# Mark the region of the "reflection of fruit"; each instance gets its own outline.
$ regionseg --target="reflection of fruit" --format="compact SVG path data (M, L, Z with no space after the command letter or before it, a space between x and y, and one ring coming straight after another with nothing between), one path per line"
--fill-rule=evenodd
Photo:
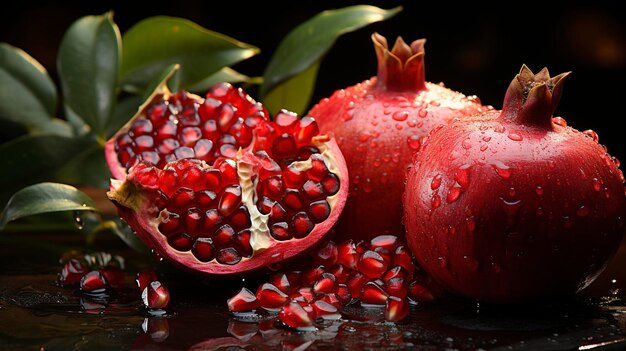
M382 233L405 233L401 222L402 212L401 196L404 188L405 172L413 154L420 148L421 140L432 128L440 124L451 122L455 118L475 114L486 110L476 98L468 98L441 85L426 82L424 70L424 40L416 40L409 46L400 37L389 51L386 39L376 33L372 37L378 61L378 75L354 86L336 91L331 97L320 101L309 113L318 120L322 132L334 134L346 160L350 174L350 198L338 225L337 235L342 239L368 240Z
M617 160L611 157L597 141L597 135L591 131L580 132L568 126L561 117L551 118L562 92L565 74L550 78L546 68L536 75L524 66L508 88L501 111L470 119L459 120L430 133L409 173L404 201L408 242L418 261L433 278L451 291L473 298L495 302L516 302L575 293L588 285L604 268L608 260L615 252L623 235L626 204L624 193L624 178Z
M283 111L276 115L273 122L268 122L266 110L242 91L227 84L218 84L209 91L206 99L184 92L171 95L167 90L159 94L105 145L108 165L114 177L109 196L117 205L121 217L127 221L145 243L166 259L182 267L195 271L217 274L232 274L245 272L281 262L301 253L324 237L341 212L347 195L347 173L344 160L333 139L319 134L316 121L308 116L298 119L296 115Z
M151 339L156 342L163 342L168 338L170 330L168 320L165 318L153 317L151 318L145 318L142 324L142 329L144 333L149 334Z
M236 313L250 311L260 307L271 312L279 311L279 316L284 323L295 328L310 326L309 321L317 317L328 318L339 317L340 309L353 302L359 301L372 307L385 308L389 322L403 319L408 313L409 303L433 301L439 293L437 286L413 265L412 259L401 240L391 235L383 235L372 239L368 245L363 242L355 244L351 239L338 245L333 242L324 243L311 253L313 266L303 270L295 269L285 272L277 272L269 277L269 283L264 283L257 289L256 297L248 290L244 288L227 302L230 311ZM321 258L328 266L316 264ZM306 319L302 314L302 311L309 315ZM304 263L300 260L296 265Z

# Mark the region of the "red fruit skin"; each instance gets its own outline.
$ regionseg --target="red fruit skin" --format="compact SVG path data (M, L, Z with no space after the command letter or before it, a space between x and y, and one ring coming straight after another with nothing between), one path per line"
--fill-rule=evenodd
M550 79L546 70L534 75L524 66L509 88L502 113L496 112L471 119L459 120L431 133L408 173L404 203L408 245L425 271L447 290L468 297L494 303L518 303L573 294L589 285L601 272L616 251L623 236L626 205L622 172L597 141L570 127L562 126L562 119L549 120L562 92L563 75ZM529 90L528 97L524 99L523 89Z
M400 37L392 50L388 50L386 38L374 33L372 37L378 59L378 75L353 86L336 91L331 97L323 99L309 111L308 115L315 117L323 133L334 135L345 157L350 175L350 195L336 229L336 239L342 241L349 238L367 240L381 234L397 234L405 231L402 221L402 194L404 189L405 173L414 153L420 148L420 139L436 126L450 122L455 118L481 113L486 110L475 97L470 98L439 85L425 82L424 73L424 40L417 40L409 47Z

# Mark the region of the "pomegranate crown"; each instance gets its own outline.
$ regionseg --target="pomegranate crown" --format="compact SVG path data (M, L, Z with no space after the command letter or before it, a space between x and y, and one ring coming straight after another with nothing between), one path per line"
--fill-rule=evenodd
M566 72L558 75L551 78L547 68L544 68L535 75L526 65L522 65L520 73L515 76L508 88L504 100L500 117L518 121L523 124L547 127L551 128L551 118L557 107L562 94L564 78L568 76L571 72Z
M371 37L375 48L378 64L378 72L377 74L379 87L380 86L390 90L421 90L426 88L425 82L424 61L424 49L425 39L414 40L409 46L401 37L397 38L393 48L389 50L386 38L377 33L373 33Z

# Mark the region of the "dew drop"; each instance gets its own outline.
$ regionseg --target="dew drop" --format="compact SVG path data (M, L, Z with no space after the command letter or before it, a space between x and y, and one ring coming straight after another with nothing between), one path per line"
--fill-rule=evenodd
M454 202L458 199L462 192L462 190L460 187L456 187L456 186L449 189L446 199L448 203L450 203Z
M425 118L428 114L428 111L425 109L421 108L418 112L418 116L421 118Z
M372 191L372 187L371 180L370 178L366 178L364 183L362 184L363 190L366 193L371 193Z
M479 263L475 258L468 256L463 256L463 258L467 266L471 272L476 272L474 271L478 270L480 264Z
M590 138L596 142L599 142L599 138L598 134L594 131L590 129L583 131L583 134Z
M434 190L438 189L439 188L441 184L442 178L441 174L437 174L433 179L431 183L431 189Z
M489 142L491 139L491 137L489 136L484 136L483 139L484 142Z
M473 216L471 216L466 218L466 222L467 228L470 233L472 233L475 231L476 225L475 217Z
M510 197L514 197L516 195L516 191L514 187L510 187L509 189L509 193L508 191Z
M414 150L419 150L421 145L419 135L412 135L407 138L407 142L409 147Z
M407 120L407 125L412 128L415 127L416 127L417 123L415 120L409 120L408 122Z
M369 135L367 134L361 134L360 136L359 134L358 140L361 142L367 142L369 138Z
M439 256L438 259L440 267L446 269L448 268L447 259L445 257L441 256Z
M610 198L610 194L609 189L605 186L603 190L604 192L605 198L609 199Z
M480 151L484 152L485 151L489 148L488 147L487 145L483 145L480 147Z
M584 217L588 216L590 211L589 208L584 205L581 205L576 212L576 214L580 217Z
M538 185L535 190L535 191L538 196L542 196L544 192L544 190L541 185L540 187L539 185Z
M398 123L397 124L396 122L395 127L397 130L402 130L404 127L402 124Z
M462 144L461 144L464 149L469 149L473 146L472 145L470 138L467 138L463 140Z
M553 117L551 122L562 127L566 127L567 126L567 122L561 117Z
M569 216L563 216L562 219L563 227L566 228L571 228L573 225L573 221L571 217Z
M463 189L467 189L469 186L470 181L469 180L469 171L470 165L463 165L455 172L454 179L461 187Z
M555 161L553 160L549 160L547 161L548 163L548 167L551 169L555 169L556 165Z
M542 214L543 216L544 211L542 207L540 206L538 206L536 210L537 215L541 216Z
M496 161L493 165L493 167L496 173L501 177L505 179L507 179L511 177L512 173L512 169L501 161Z
M514 141L522 141L523 139L523 138L520 134L514 133L509 133L508 136L508 138Z
M491 263L492 269L495 273L500 273L501 271L501 266L497 263L493 262Z
M402 111L397 111L392 114L392 118L397 121L404 121L408 118L409 114L409 112L401 110Z
M434 195L433 196L431 202L431 206L433 210L438 208L440 206L441 202L440 196L436 194Z
M507 221L508 225L512 225L515 221L518 212L521 207L522 201L518 199L519 200L508 201L501 197L502 198L500 198L503 204L503 208L507 216Z

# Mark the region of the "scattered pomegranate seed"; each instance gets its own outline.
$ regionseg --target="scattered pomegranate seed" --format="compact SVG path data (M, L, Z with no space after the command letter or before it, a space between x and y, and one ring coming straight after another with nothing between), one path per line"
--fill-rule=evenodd
M97 294L105 291L107 287L107 281L103 274L99 271L90 271L81 278L80 283L80 288L83 292Z
M360 297L361 302L366 304L379 305L384 305L386 302L389 295L380 285L373 281L369 281L363 286Z
M389 296L386 302L385 310L384 315L385 313L385 320L393 322L398 321L404 319L408 315L409 311L409 304L407 300L394 296Z
M152 281L142 292L142 299L145 306L151 309L160 309L164 308L168 305L170 297L169 291L167 287L157 280L158 281Z
M304 308L297 303L292 301L285 306L281 309L278 316L279 320L285 324L290 327L299 329L302 328L311 327L313 324L313 322L309 315Z
M76 259L69 259L64 265L58 277L58 280L61 285L67 285L72 284L79 283L81 279L87 272L87 268L80 260Z
M125 279L124 272L120 268L111 266L112 267L105 267L100 270L101 274L104 276L109 288L118 289L123 288L125 284Z
M251 311L255 309L260 305L257 298L251 291L246 288L242 288L236 295L227 300L227 303L229 311L236 312Z
M268 310L277 310L289 302L289 297L282 291L272 284L268 283L265 283L259 287L256 293L257 298L260 306Z

